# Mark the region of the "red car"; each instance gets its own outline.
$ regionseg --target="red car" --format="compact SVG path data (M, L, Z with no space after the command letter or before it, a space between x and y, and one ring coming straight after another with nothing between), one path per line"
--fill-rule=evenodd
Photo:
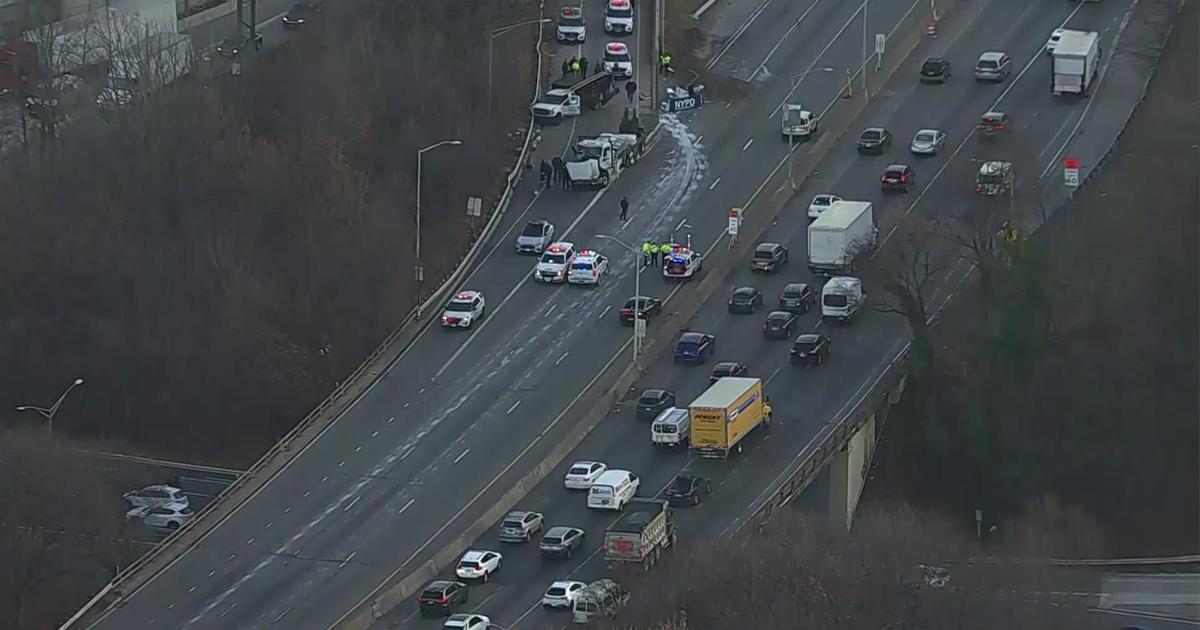
M661 300L651 297L642 296L640 297L630 297L619 311L619 317L622 323L632 325L634 320L635 307L638 309L638 318L646 320L657 314L661 311Z
M883 192L894 191L908 192L913 182L915 173L911 167L901 164L892 164L886 168L881 178L881 188Z

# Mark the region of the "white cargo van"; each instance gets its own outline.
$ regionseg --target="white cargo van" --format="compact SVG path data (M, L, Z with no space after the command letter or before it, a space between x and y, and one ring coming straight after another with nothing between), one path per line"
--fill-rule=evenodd
M663 411L651 424L651 442L653 446L666 446L673 447L687 444L690 436L690 415L688 409L671 407Z
M865 304L866 296L862 288L861 279L845 276L831 277L822 288L821 303L821 318L828 318L836 320L845 321L852 319Z
M610 469L600 476L596 480L589 489L587 500L587 508L594 509L621 510L628 501L635 497L640 484L640 479L630 471Z
M1098 33L1091 31L1064 30L1052 53L1052 94L1056 96L1067 94L1073 94L1085 97L1089 95L1094 83L1098 77L1101 53Z

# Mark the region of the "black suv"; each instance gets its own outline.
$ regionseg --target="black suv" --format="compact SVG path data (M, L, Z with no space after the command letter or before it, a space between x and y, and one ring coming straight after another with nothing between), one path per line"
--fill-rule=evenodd
M757 271L772 272L776 271L788 261L788 251L783 245L776 243L760 243L756 247L752 257L752 263L751 267L752 271Z
M951 76L951 63L943 58L935 57L931 57L924 61L920 70L920 79L921 83L945 83Z
M796 338L790 351L790 362L794 364L814 365L821 365L830 354L831 344L829 337L820 334L812 333L800 335Z
M422 616L429 616L433 615L446 616L452 614L454 609L468 602L468 590L467 585L461 582L446 580L436 580L427 585L418 598L418 602Z
M667 499L670 505L686 504L697 505L702 501L705 496L711 494L712 488L711 481L705 478L693 475L681 473L677 475L663 493L663 497Z
M784 288L782 293L779 298L779 305L780 309L802 314L808 312L815 303L816 294L811 285L804 283L790 283Z
M645 389L637 401L637 408L636 417L640 420L654 420L662 411L675 405L676 399L674 392L662 389Z
M857 151L861 154L877 154L882 155L887 147L892 143L892 135L886 129L878 127L866 128L861 134L857 142Z
M763 300L762 294L756 287L743 286L734 289L728 301L728 313L742 313L753 314L758 306L762 304Z
M790 338L795 329L799 324L799 319L797 315L789 311L772 311L767 317L763 324L762 331L763 338L779 338L786 339Z

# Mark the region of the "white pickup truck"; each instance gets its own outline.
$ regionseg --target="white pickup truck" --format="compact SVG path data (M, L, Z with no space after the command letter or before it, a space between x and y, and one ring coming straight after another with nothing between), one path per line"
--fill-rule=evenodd
M640 157L641 144L637 134L603 133L596 136L586 136L581 138L574 147L575 157L566 163L567 173L574 185L604 187L617 178L623 170L637 162Z

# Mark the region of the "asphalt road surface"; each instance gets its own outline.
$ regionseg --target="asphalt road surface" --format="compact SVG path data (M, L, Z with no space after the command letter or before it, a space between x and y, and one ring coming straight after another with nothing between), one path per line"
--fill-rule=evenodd
M617 324L615 310L632 291L632 257L590 236L602 231L634 240L663 237L686 215L694 244L703 250L724 227L727 208L743 205L769 183L764 180L784 156L774 110L787 94L789 74L820 66L846 67L862 64L859 8L828 0L771 4L722 54L747 59L758 71L750 98L710 104L695 114L664 122L662 138L643 161L602 193L548 190L525 209L514 203L491 250L463 287L486 291L489 317L471 332L430 328L367 394L269 484L190 551L99 624L100 628L326 628L388 576L415 568L474 521L549 450L591 406L582 391L628 340L629 329ZM689 326L718 334L721 357L746 361L754 374L765 377L778 414L770 435L752 436L743 456L728 462L691 462L687 453L655 453L648 444L647 430L626 408L608 418L569 459L596 458L640 473L645 495L657 490L687 464L719 486L708 504L678 514L682 537L713 537L729 533L783 467L865 389L865 383L903 346L904 322L872 312L849 327L833 330L835 359L823 368L799 373L786 364L786 342L762 342L758 317L726 315L722 297L705 306ZM907 136L920 125L942 126L956 146L981 112L1000 96L1019 126L1030 123L1029 137L1047 138L1083 109L1085 102L1051 100L1045 84L1048 63L1039 51L1048 33L1079 6L1070 26L1110 30L1126 3L1073 5L1044 0L1014 13L1002 0L968 2L955 19L972 20L965 35L926 42L863 118L892 127L899 141L890 156L860 159L844 139L820 167L820 181L849 198L868 199L886 207L875 180L889 159L904 159ZM507 547L503 576L471 597L479 609L507 627L563 620L543 613L536 605L548 582L569 575L590 579L604 573L600 563L581 558L548 569L530 548ZM512 254L513 229L534 217L551 219L565 238L607 252L615 269L598 289L537 285L528 279L534 260ZM787 280L804 280L804 200L789 208L767 237L787 243L795 261L781 274L764 279L739 268L725 284L757 283L771 300ZM917 164L920 185L932 183L927 195L915 190L904 197L914 212L944 213L973 199L970 182L934 174L951 156L947 154ZM582 496L566 494L555 474L531 494L524 507L545 511L550 525L572 523L586 527L594 545L608 519L584 510ZM540 159L575 135L615 130L624 98L620 96L606 108L545 132ZM1005 48L1028 73L997 86L976 86L965 71L984 48ZM673 387L685 401L704 388L706 369L677 367L661 356L638 385ZM959 75L947 86L915 86L918 58L942 51L955 60ZM928 7L926 0L873 0L867 28L886 32L904 16ZM819 110L837 101L842 77L817 72L802 81L803 100ZM630 38L645 90L653 67L646 31ZM605 42L599 14L591 14L585 53L596 61ZM679 286L645 274L643 292L664 297ZM617 201L624 195L631 200L631 221L619 226ZM1089 101L1096 111L1112 96L1102 90ZM530 200L532 182L526 180L518 194ZM488 536L478 545L496 547Z

